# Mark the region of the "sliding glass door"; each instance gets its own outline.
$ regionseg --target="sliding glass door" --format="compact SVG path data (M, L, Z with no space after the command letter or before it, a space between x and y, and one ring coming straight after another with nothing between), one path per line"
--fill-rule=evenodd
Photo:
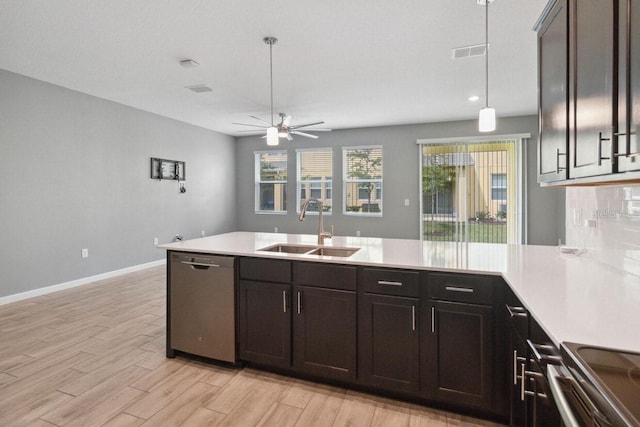
M435 144L421 144L421 175L422 207L421 234L423 240L495 243L516 243L520 241L520 199L516 190L521 187L518 156L519 145L517 140Z

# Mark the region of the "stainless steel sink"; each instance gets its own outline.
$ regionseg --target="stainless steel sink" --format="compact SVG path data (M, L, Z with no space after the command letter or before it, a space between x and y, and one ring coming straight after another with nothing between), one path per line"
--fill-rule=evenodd
M358 248L354 248L332 247L320 247L308 253L310 255L330 256L337 257L348 257L352 255L360 249Z
M278 243L259 249L259 251L263 251L284 253L301 254L322 256L343 257L349 257L359 250L361 248L339 247L315 246Z
M259 249L257 250L261 251L278 252L285 253L304 254L316 249L317 246L304 245L286 244L275 244L270 246Z

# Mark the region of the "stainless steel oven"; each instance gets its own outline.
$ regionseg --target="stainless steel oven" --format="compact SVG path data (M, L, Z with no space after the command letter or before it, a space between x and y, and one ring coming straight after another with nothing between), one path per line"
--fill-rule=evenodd
M589 426L640 427L640 354L611 349L572 343L561 343L562 366L547 366L547 375L552 394L565 425L570 426Z

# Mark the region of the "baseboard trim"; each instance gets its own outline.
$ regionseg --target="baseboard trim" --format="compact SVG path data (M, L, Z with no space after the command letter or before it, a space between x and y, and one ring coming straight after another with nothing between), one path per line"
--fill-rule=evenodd
M63 283L36 289L4 297L0 297L0 306L3 305L15 302L72 288L92 283L98 281L138 271L149 268L166 264L166 259L162 259L117 270L79 279Z

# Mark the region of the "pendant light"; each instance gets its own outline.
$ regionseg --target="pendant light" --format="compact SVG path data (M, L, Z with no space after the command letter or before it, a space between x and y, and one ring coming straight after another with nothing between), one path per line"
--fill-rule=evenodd
M489 92L488 87L489 83L489 70L488 66L489 58L488 25L488 9L489 3L493 0L478 0L479 5L480 4L484 3L485 7L485 107L480 110L479 115L479 132L490 132L496 130L496 117L494 108L489 107Z
M271 125L267 130L266 137L267 145L271 146L275 146L279 145L279 139L278 128L274 125L273 116L273 82L272 49L274 44L277 43L277 38L273 37L266 37L262 40L269 45L270 59L270 103Z

